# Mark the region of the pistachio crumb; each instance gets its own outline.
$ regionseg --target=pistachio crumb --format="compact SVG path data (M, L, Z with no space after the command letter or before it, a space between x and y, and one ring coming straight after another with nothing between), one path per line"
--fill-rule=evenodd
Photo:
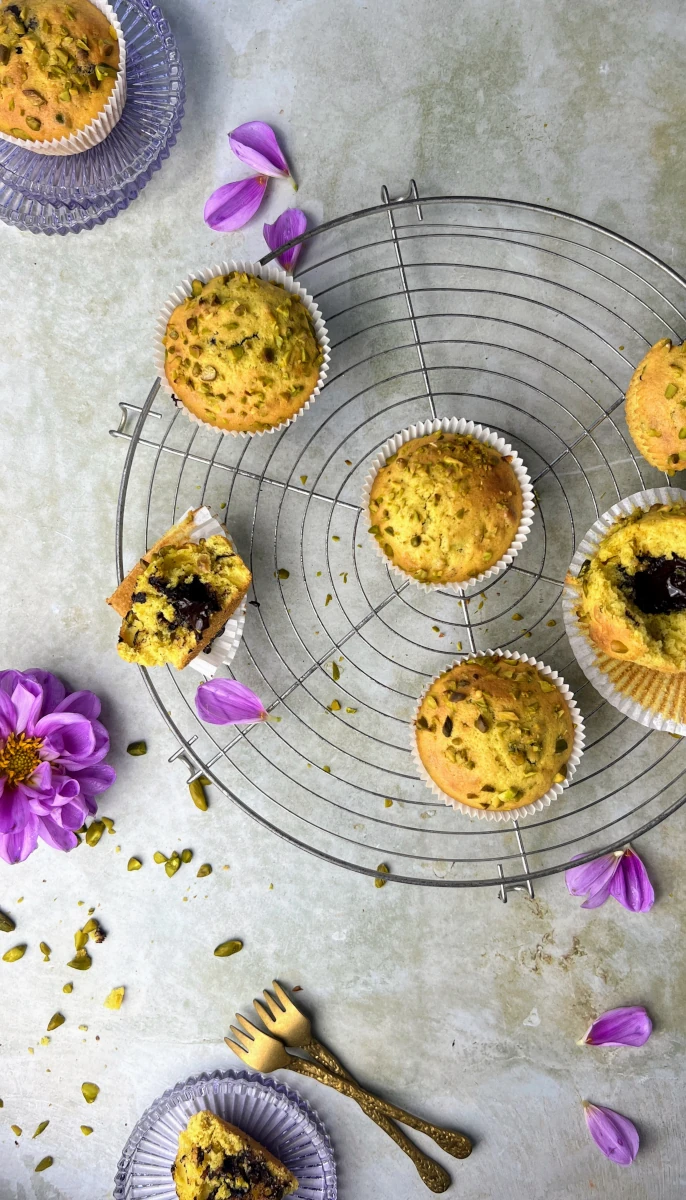
M379 875L389 875L389 867L382 863L377 866L377 875L374 881L374 886L377 888L381 888L385 886L386 880Z

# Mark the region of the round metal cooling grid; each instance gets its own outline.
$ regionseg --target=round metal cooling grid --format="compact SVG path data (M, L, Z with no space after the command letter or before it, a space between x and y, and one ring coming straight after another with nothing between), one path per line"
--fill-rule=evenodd
M640 459L623 427L622 398L633 366L659 336L684 337L684 281L643 249L589 222L543 208L502 201L435 198L393 202L329 223L300 239L311 243L300 277L324 311L333 345L332 375L315 407L282 435L255 440L218 438L165 408L154 418L155 385L131 437L118 506L118 568L121 575L124 514L134 465L148 476L145 531L136 534L133 552L152 542L191 503L225 504L228 524L254 574L254 600L233 671L257 689L282 723L237 731L205 728L194 717L193 684L175 672L141 673L195 774L205 771L224 792L269 829L327 860L373 876L378 861L389 860L392 880L446 887L500 884L503 864L508 886L562 870L576 854L588 859L640 835L680 807L683 766L677 741L637 726L603 703L575 666L560 619L559 600L566 565L593 520L624 494L665 480ZM573 784L552 807L516 826L467 820L439 807L413 776L407 746L407 716L428 679L453 662L460 640L465 650L500 645L544 658L573 685L587 723L587 750ZM513 566L460 599L439 590L428 595L392 575L374 555L358 499L365 466L388 437L413 421L454 412L494 428L519 450L540 493L537 521ZM312 620L328 639L326 654L315 653ZM455 336L464 320L480 331L498 336ZM331 665L341 657L340 680L331 680ZM466 274L472 284L491 279L498 287L464 286ZM140 448L155 448L152 471ZM442 651L438 632L450 637L451 651ZM335 715L328 706L336 696L342 707ZM279 578L286 556L290 575Z

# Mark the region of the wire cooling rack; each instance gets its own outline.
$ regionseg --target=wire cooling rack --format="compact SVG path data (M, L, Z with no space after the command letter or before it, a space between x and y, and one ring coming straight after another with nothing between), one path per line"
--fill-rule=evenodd
M323 310L332 343L331 373L317 404L282 433L249 439L220 436L189 422L154 385L144 405L125 404L115 436L129 440L117 514L117 577L190 506L205 503L223 518L254 575L245 632L231 672L259 693L275 721L246 728L203 727L194 713L195 672L141 671L151 696L179 743L176 754L195 777L204 772L235 803L280 837L331 862L372 876L381 862L390 868L389 880L437 887L496 886L503 901L512 888L533 892L533 880L626 844L674 813L685 801L685 747L671 736L634 723L603 701L578 669L564 632L560 602L564 576L576 546L598 516L624 495L666 482L637 453L624 425L623 396L633 369L651 344L665 336L681 341L686 334L686 281L650 253L598 225L552 209L510 201L457 197L419 198L414 181L407 195L352 214L307 233L299 278ZM409 749L409 723L419 694L434 675L451 664L458 652L500 647L530 653L559 671L573 689L586 721L587 748L572 784L552 806L531 818L503 825L468 819L441 805L415 775ZM383 442L406 425L438 415L470 418L502 433L523 457L535 485L538 510L526 545L506 573L459 596L438 590L426 593L390 573L376 554L359 501L368 465Z

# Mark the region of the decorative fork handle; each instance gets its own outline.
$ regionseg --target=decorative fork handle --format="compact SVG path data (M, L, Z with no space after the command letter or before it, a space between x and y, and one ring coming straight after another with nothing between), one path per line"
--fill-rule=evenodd
M443 1193L451 1186L451 1178L444 1168L422 1152L384 1113L385 1104L376 1097L368 1093L350 1078L328 1070L313 1062L291 1055L289 1066L293 1071L314 1079L354 1099L368 1116L387 1133L412 1161L425 1185L434 1193Z
M446 1129L421 1119L381 1099L376 1099L379 1109L388 1117L400 1122L425 1134L434 1140L439 1147L452 1156L458 1158L467 1158L471 1152L472 1145L469 1139L460 1132ZM305 1051L314 1059L324 1065L329 1071L354 1083L362 1090L360 1086L326 1046L313 1037L301 1047Z

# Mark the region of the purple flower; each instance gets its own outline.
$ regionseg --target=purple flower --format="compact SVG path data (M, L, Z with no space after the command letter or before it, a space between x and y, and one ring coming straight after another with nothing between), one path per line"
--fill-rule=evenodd
M71 850L78 844L74 831L82 827L87 815L97 811L96 795L111 786L116 776L113 768L101 762L109 751L109 735L98 719L101 706L98 697L87 691L68 693L60 680L49 672L33 669L25 672L12 670L0 671L0 856L8 863L23 861L36 848L38 836L56 849Z
M307 228L307 219L305 214L301 209L293 208L284 211L272 225L264 223L263 232L265 240L271 251L276 251L287 242L305 233ZM277 256L278 260L287 271L293 271L302 249L302 243L298 243Z
M204 212L204 220L214 230L226 232L236 231L248 222L258 210L263 199L268 180L265 174L224 185L212 193L205 205Z
M610 1109L583 1102L587 1126L592 1137L603 1154L612 1161L621 1166L629 1166L636 1157L639 1147L639 1135L633 1123L627 1118Z
M231 724L248 724L267 719L266 710L257 695L244 685L235 680L222 678L207 680L198 687L195 699L196 709L200 718L207 723L222 725Z
M645 867L638 855L630 846L624 850L614 852L577 867L570 868L565 874L565 881L571 895L587 897L582 907L587 909L599 907L612 895L623 907L633 912L646 912L653 906L654 892Z
M290 169L271 127L263 122L253 121L239 126L228 134L231 149L236 157L243 163L259 173L274 177L291 178Z
M598 1018L590 1027L578 1044L585 1045L616 1047L620 1046L643 1046L652 1033L652 1022L645 1008L637 1005L608 1011Z

